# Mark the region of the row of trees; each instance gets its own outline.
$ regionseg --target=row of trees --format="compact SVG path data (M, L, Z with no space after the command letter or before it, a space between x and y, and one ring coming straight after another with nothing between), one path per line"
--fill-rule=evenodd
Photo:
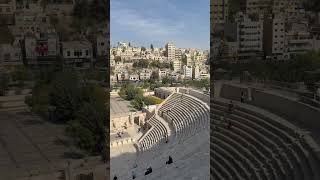
M143 95L143 91L141 87L138 87L130 83L125 83L121 88L119 92L119 96L126 100L131 101L131 104L135 109L140 110L145 106L157 104L159 104L163 101L161 99L153 96L149 96L145 97Z
M149 62L151 61L146 59L143 59L139 60L133 63L133 67L136 68L158 68L163 69L165 68L173 70L173 63L163 62L158 61L160 60L155 60L151 62Z
M306 79L306 71L314 71L320 68L320 52L310 52L310 53L298 55L294 59L287 61L282 62L274 61L253 61L248 63L242 64L236 64L222 63L215 65L215 69L221 68L231 70L234 76L240 76L244 71L248 71L253 76L258 79L264 79L280 81L291 82L304 82Z

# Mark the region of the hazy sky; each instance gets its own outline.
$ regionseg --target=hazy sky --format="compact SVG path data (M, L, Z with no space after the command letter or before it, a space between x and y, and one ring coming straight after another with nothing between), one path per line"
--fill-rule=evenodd
M186 48L194 48L209 49L210 43L210 21L209 0L111 0L111 20L111 44L112 46L119 42L131 42L132 45L150 47L150 43L157 47L164 47L166 42L173 42L177 47Z

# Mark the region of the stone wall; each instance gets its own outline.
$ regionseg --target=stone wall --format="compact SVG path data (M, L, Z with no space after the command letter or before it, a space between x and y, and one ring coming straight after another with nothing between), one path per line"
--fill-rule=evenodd
M309 129L320 129L320 113L319 109L317 109L311 106L298 101L266 92L261 91L257 90L253 90L252 93L253 97L253 101L249 103L262 108L263 108L283 117L289 121L293 123L299 124L301 127Z
M220 95L221 97L233 100L240 101L241 99L241 92L245 92L244 93L246 96L248 93L248 88L238 86L227 84L223 84L221 88Z
M311 106L298 101L274 94L265 91L254 89L252 89L252 101L245 101L248 103L267 110L284 118L288 121L292 123L297 124L302 128L306 128L309 130L320 130L320 110ZM224 98L229 99L240 101L241 91L248 93L248 88L235 85L227 84L223 84L221 91L220 96Z

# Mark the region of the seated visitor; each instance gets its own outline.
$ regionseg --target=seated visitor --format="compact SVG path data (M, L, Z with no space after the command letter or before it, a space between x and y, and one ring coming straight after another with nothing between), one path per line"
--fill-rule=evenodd
M146 169L148 170L145 172L145 175L151 174L152 172L152 168L150 167Z
M234 106L232 99L228 105L228 109L229 113L232 113Z
M245 98L244 92L241 92L241 103L243 103Z
M117 176L114 176L113 180L118 180Z
M232 126L231 121L232 120L228 120L228 123L227 128L230 129L231 129Z
M136 178L136 174L135 171L132 171L132 179L135 179Z
M173 162L173 160L171 156L169 156L169 160L165 162L167 163L165 164L172 164Z

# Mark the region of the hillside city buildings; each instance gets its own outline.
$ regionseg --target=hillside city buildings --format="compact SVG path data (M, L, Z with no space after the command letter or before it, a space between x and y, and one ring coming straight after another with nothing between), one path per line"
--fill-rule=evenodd
M61 38L63 34L71 31L66 29L65 32L57 29L60 20L68 22L72 22L72 12L76 2L71 0L59 1L48 1L45 11L40 1L26 1L2 0L0 3L0 31L1 29L0 47L0 67L26 64L24 65L36 66L54 64L61 60L66 67L72 67L86 69L94 66L97 61L102 60L106 63L102 66L107 66L108 63L106 59L109 55L106 49L109 42L108 37L108 23L101 23L98 28L93 31L89 29L83 29L83 34L72 34L66 38Z
M148 80L152 78L152 74L156 73L160 80L165 77L170 77L176 80L189 79L195 79L199 80L201 79L210 78L209 65L207 65L207 61L210 53L206 50L192 49L193 48L185 49L176 47L173 43L167 43L163 48L149 47L151 48L137 47L133 47L130 43L120 42L116 45L117 46L110 49L110 65L112 70L110 79L112 83L124 81L139 81ZM150 68L135 68L132 66L142 60L145 60L149 63L155 62L156 63L162 63L169 64L171 67L163 68L158 68L154 67Z
M231 2L227 0L220 0L216 1L211 1L212 10L211 14L212 24L211 47L213 58L232 62L237 61L243 61L251 59L263 59L280 61L289 60L299 54L314 50L320 49L319 29L320 23L320 14L315 12L305 10L301 1L295 0L244 0L236 1L234 5L230 5Z

